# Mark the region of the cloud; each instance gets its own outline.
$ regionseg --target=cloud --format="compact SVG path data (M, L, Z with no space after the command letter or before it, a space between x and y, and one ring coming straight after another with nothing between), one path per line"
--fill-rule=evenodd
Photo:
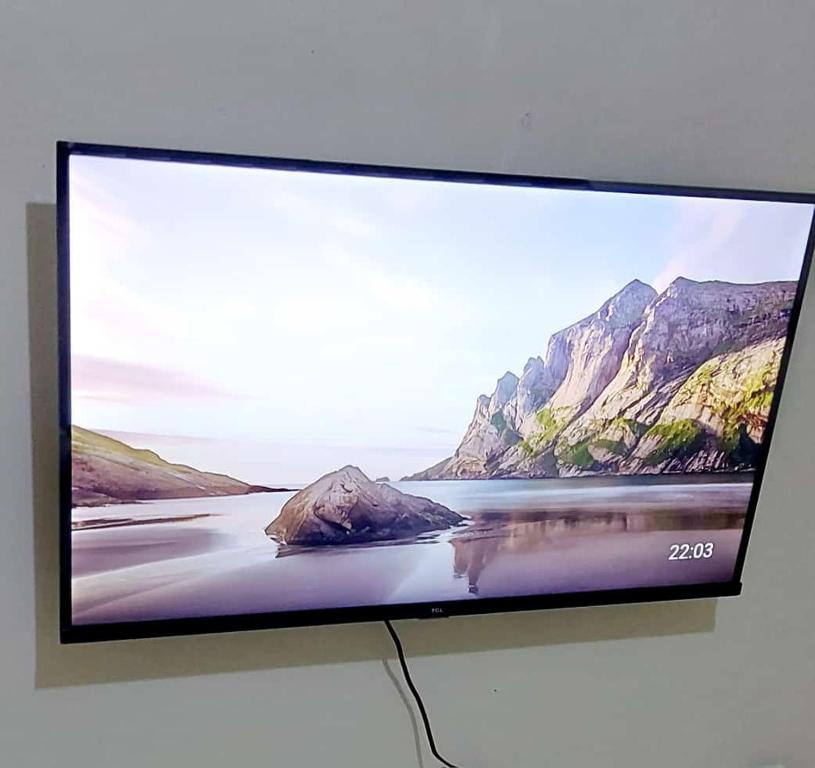
M319 269L314 270L307 283L278 297L269 312L275 327L302 340L307 339L325 352L334 351L340 358L364 348L374 351L412 343L428 328L450 329L462 327L467 321L468 313L457 297L445 295L431 283L413 275L388 269L388 265L378 263L375 259L353 254L337 244L328 244L323 249Z
M200 377L183 372L147 365L130 363L91 356L74 354L71 358L71 369L72 391L75 397L91 400L133 403L135 401L151 401L173 399L235 399L242 396Z
M349 213L344 213L340 212L328 217L327 223L345 234L358 237L367 237L376 234L376 228L372 221L363 216Z
M352 255L340 247L329 247L324 250L324 263L331 269L346 276L358 289L361 295L375 298L384 307L397 308L404 311L417 313L435 311L444 307L446 303L439 290L430 283L409 275L396 273L379 265L372 260Z
M454 435L458 436L461 434L461 430L457 430L444 428L440 428L429 426L420 426L416 427L416 431L429 434L450 435Z
M86 162L78 163L76 158L72 158L70 178L71 214L71 243L77 250L84 249L89 243L98 246L94 253L104 253L106 261L118 257L127 245L143 246L143 229L128 213L119 196L106 186L104 180L100 180L94 172L93 165L88 166Z
M369 237L375 235L378 229L374 221L369 217L344 207L331 200L323 200L314 195L301 194L293 190L278 190L266 199L266 204L277 213L303 224L323 229L332 228L341 234L353 237Z
M669 259L659 274L650 282L656 290L661 292L675 279L680 276L695 279L704 279L722 263L730 263L737 257L728 246L743 225L748 212L747 204L703 198L685 198L678 202L679 210L675 226L670 234Z

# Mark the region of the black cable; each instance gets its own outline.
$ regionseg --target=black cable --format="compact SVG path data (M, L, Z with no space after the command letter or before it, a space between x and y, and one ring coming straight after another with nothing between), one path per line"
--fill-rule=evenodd
M455 764L444 758L439 752L435 743L428 714L420 694L415 685L410 674L402 644L390 620L385 619L384 623L394 644L405 681L415 701L423 722L430 750L434 757L441 763L449 768L459 768Z

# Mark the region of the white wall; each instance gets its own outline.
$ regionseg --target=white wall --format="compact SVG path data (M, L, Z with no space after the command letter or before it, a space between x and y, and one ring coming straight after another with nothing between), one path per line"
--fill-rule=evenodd
M307 0L89 2L0 0L0 514L0 763L4 766L190 766L253 765L416 766L417 758L410 718L380 659L392 652L378 625L59 648L55 633L55 492L52 209L28 204L53 202L54 142L58 139L661 182L812 190L815 186L815 7L810 0L537 1ZM403 624L403 632L444 749L462 766L734 768L778 761L795 768L815 765L815 600L815 485L811 383L815 374L815 290L805 309L747 568L745 596L721 602L572 611Z

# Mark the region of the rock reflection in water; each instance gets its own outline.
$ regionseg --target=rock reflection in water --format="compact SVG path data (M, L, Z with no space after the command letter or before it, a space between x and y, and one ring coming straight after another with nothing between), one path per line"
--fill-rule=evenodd
M524 553L544 553L549 546L559 538L664 531L694 531L739 529L744 525L744 513L724 510L704 513L629 513L615 512L590 516L578 515L530 521L528 515L507 516L486 514L475 520L473 525L465 531L453 537L450 542L454 550L453 573L455 578L467 577L469 594L479 595L479 580L486 569L498 557Z

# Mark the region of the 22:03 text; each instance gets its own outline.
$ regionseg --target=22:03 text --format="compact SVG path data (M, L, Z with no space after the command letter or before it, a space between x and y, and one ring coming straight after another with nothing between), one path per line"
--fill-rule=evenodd
M714 550L714 542L698 542L696 543L678 543L670 545L670 552L668 556L668 560L678 560L676 561L688 560L709 559L713 556Z

